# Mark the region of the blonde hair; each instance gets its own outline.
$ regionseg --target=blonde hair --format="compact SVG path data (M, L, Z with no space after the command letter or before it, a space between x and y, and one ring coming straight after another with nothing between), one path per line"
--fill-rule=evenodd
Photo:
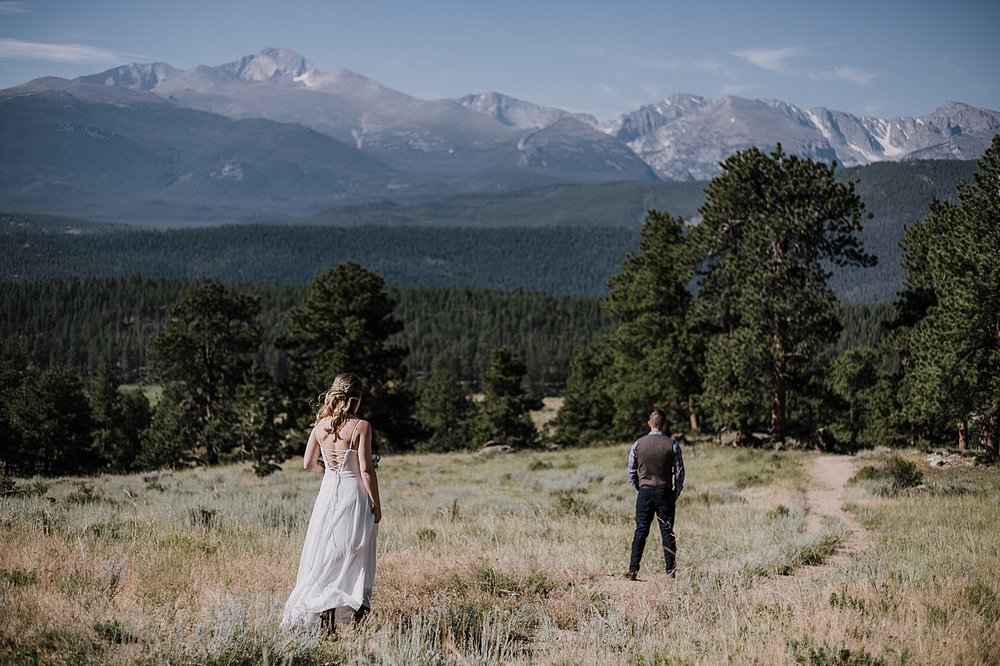
M319 396L320 407L312 426L318 425L325 417L331 417L328 425L324 427L327 433L337 431L352 413L351 405L353 401L355 411L360 404L362 392L362 384L360 378L352 373L343 373L336 376L330 388L324 393Z

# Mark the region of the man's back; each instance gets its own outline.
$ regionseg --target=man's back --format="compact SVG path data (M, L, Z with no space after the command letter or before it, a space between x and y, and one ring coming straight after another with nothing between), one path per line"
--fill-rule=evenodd
M650 433L635 442L635 455L638 484L639 488L663 489L673 489L674 459L673 441L667 435L658 433Z

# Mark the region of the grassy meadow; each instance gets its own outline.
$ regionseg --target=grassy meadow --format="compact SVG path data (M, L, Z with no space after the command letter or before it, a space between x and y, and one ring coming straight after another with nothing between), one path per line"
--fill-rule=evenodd
M18 480L18 492L0 498L0 663L77 664L713 664L1000 664L1000 471L996 467L931 470L912 452L924 476L922 488L894 491L875 479L850 485L847 507L869 530L868 546L841 564L822 564L846 538L844 525L829 521L817 532L806 529L809 452L722 448L706 442L685 448L688 483L677 507L678 573L674 580L663 575L658 532L650 534L639 582L625 581L632 527L634 493L623 477L628 444L598 448L505 454L408 455L382 458L379 473L384 508L373 609L366 622L329 637L277 630L281 609L293 584L305 527L320 479L290 460L279 473L258 480L245 465L128 476ZM857 459L858 467L881 464L878 454Z

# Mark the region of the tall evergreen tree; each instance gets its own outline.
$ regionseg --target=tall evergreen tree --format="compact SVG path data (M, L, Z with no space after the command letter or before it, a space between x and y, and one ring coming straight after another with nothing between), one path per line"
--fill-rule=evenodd
M452 373L445 369L433 370L421 384L418 392L415 415L417 420L429 434L428 440L420 445L420 450L441 452L466 449L475 445L472 429L475 410L467 392Z
M18 458L23 457L22 443L19 431L14 425L10 408L15 394L25 380L27 369L27 362L19 346L9 341L3 341L0 345L0 460L6 463L8 469L12 470L16 468Z
M905 371L901 391L902 406L912 421L920 425L920 434L931 440L942 438L945 427L956 436L961 447L971 438L996 455L1000 452L1000 261L1000 135L996 136L979 163L972 182L957 186L958 205L934 199L927 219L907 230L903 241L906 282L900 305L912 324L903 331Z
M638 415L646 414L654 407L664 408L675 422L686 420L694 414L694 406L690 398L698 392L698 373L699 349L694 335L689 331L688 314L692 298L686 287L693 274L696 257L685 242L683 219L655 211L648 211L640 236L638 252L630 254L623 264L622 271L611 278L610 291L603 305L619 322L608 338L611 361L606 379L615 409L613 423L619 432L626 434Z
M706 201L700 209L702 220L693 233L702 260L699 302L700 316L717 330L709 345L708 356L715 359L705 379L705 396L717 426L746 427L764 420L775 438L784 439L788 392L806 383L802 374L813 356L837 339L836 297L828 285L828 264L870 266L876 261L864 253L857 235L866 211L851 182L837 182L835 167L785 154L779 145L770 156L755 148L733 154L722 165L723 172L708 185ZM769 404L758 405L758 381L745 386L739 377L761 377L767 384ZM717 407L729 403L737 413ZM757 416L770 411L767 420ZM738 396L724 394L737 390Z
M579 348L573 359L570 372L563 395L563 402L553 422L555 442L565 446L582 446L613 438L611 427L615 414L613 396L614 392L608 370L611 366L611 351L606 336L588 345Z
M398 450L412 447L414 430L412 419L413 397L406 384L407 375L404 364L408 351L394 341L394 336L402 330L402 324L393 316L394 302L387 294L383 278L353 262L345 262L314 279L303 302L288 312L288 332L281 345L289 351L297 376L294 390L304 396L291 407L303 421L315 414L315 397L327 389L333 377L342 372L353 372L362 378L365 389L364 414L373 424L382 446Z
M233 291L217 283L207 283L197 287L171 309L171 320L152 343L148 356L151 374L165 385L157 423L162 437L188 440L179 442L159 442L168 449L188 450L196 457L212 465L237 447L233 434L232 405L237 390L261 343L258 322L259 305L251 296Z
M853 449L857 445L861 436L871 425L871 410L877 399L873 392L879 380L878 365L879 361L877 352L869 347L859 346L843 352L834 359L831 365L829 375L829 384L833 392L842 402L842 418L835 425L836 434L842 439L846 436L849 444Z
M484 440L506 445L526 447L535 445L538 434L529 412L535 405L525 389L526 368L522 360L508 348L497 348L492 353L490 363L483 377L484 398L481 404L480 430Z
M33 474L52 475L88 473L100 468L102 461L92 442L93 423L80 378L65 367L55 366L38 373L29 371L11 397L8 414L21 449L7 462L15 472L27 475Z
M281 462L285 459L285 440L288 433L287 409L277 385L272 377L255 364L247 373L244 381L236 390L233 409L236 442L242 455L249 458L256 475L262 477L277 471Z
M85 391L94 423L94 447L99 452L107 469L117 472L133 471L144 442L144 435L151 422L151 411L148 401L140 391L123 392L110 367L105 364L86 384Z

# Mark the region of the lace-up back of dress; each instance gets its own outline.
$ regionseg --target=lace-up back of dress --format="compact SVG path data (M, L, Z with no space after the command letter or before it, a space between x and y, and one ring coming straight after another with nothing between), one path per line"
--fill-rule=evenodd
M321 445L320 448L321 455L327 472L340 472L347 466L351 455L357 453L354 441L360 421L356 421L349 441L347 449L338 449L331 447ZM339 441L339 437L333 441Z

